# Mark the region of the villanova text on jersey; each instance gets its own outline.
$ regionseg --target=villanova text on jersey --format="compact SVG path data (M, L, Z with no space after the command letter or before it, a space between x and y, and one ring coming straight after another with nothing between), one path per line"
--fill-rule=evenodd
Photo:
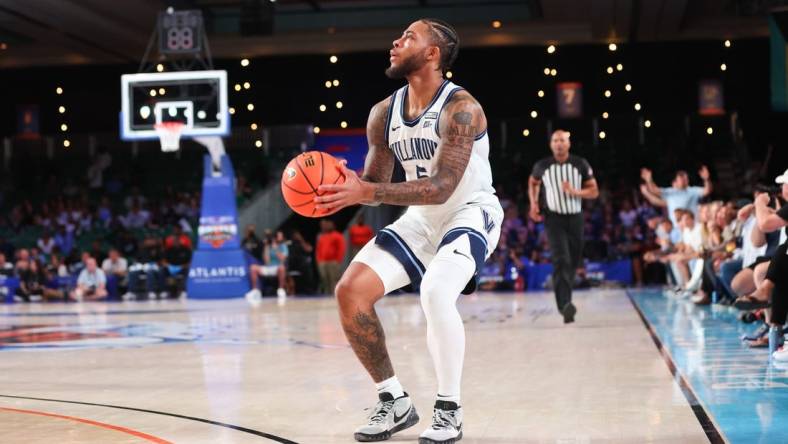
M399 161L402 162L413 160L430 160L434 157L438 144L436 141L423 138L408 138L410 139L399 140L392 143L389 147L393 152Z

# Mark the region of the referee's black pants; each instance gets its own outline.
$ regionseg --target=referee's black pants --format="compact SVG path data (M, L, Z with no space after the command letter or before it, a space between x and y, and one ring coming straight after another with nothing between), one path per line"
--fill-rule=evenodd
M771 321L775 324L784 325L788 314L788 242L785 242L778 247L769 265L766 276L774 285L771 297L772 307Z
M576 271L582 261L584 221L582 213L567 215L548 212L545 215L545 228L551 250L553 269L553 283L557 306L560 311L565 305L571 302L573 285Z

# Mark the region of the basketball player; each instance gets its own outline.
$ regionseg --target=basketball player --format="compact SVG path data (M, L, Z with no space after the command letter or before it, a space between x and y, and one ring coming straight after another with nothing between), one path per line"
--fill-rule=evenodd
M569 154L570 145L569 132L560 129L553 132L550 143L553 156L542 159L534 165L529 181L530 217L537 222L542 221L540 207L546 207L544 220L552 257L554 290L558 309L563 316L565 323L573 323L577 308L572 304L572 289L576 271L582 258L584 221L582 214L582 199L597 199L599 192L590 164L584 158Z
M377 205L383 203L409 207L402 217L379 232L354 258L336 288L342 326L355 353L376 384L379 400L366 425L356 429L355 439L359 441L379 441L388 439L392 434L415 424L419 419L409 397L396 377L387 351L383 330L373 305L386 294L410 284L419 292L427 326L427 343L437 374L438 388L431 426L419 436L419 443L453 443L462 437L462 410L460 400L460 383L464 356L465 338L463 323L455 305L460 293L467 294L475 290L479 270L498 242L503 212L494 191L488 158L489 146L486 117L479 103L467 92L443 77L455 60L459 47L459 39L454 29L446 23L435 19L422 19L411 24L393 44L387 76L394 79L407 79L406 85L372 108L367 127L369 150L362 178L341 165L348 180L342 185L323 185L318 191L336 193L316 198L319 207L333 211L354 204ZM398 159L407 174L404 183L390 183L394 164Z

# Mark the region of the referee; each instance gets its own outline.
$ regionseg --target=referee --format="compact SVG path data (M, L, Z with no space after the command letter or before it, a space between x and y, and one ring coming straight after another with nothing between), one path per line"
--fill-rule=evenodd
M540 207L545 209L544 216L545 227L552 255L554 291L558 308L567 324L573 322L576 310L572 302L572 290L575 274L582 258L584 222L582 214L582 199L596 199L599 194L597 184L591 167L584 158L569 154L570 144L570 132L559 129L552 133L550 147L553 155L539 161L535 164L529 180L530 216L536 223L544 219L540 213Z

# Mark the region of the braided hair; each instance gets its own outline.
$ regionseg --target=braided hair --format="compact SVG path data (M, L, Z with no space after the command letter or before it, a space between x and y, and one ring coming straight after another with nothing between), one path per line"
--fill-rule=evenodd
M452 66L457 57L459 49L459 38L455 29L446 22L438 19L430 18L425 18L420 20L429 26L434 44L440 48L440 63L439 67L444 75Z

